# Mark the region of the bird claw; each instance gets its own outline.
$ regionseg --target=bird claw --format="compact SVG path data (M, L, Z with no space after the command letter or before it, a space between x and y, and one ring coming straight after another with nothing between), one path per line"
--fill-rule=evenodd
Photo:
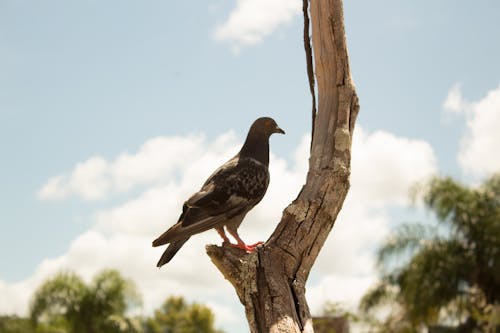
M256 242L258 243L248 245L244 243L235 244L229 243L228 245L232 247L241 249L249 253L253 252L259 246L263 244L263 242Z
M258 242L247 246L253 248L254 248L254 249L258 247L259 246L265 244L261 241Z

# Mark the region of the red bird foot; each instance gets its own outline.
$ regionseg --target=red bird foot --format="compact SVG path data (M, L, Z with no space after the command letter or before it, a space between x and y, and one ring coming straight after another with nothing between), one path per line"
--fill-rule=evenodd
M248 245L244 243L232 244L233 243L228 244L232 247L237 248L244 250L248 253L250 253L254 251L258 246L263 244L263 242L256 242L258 243Z

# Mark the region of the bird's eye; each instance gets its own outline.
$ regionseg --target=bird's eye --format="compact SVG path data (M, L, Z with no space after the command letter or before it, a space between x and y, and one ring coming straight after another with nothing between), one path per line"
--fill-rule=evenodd
M271 125L271 121L267 120L265 122L265 126L268 127L272 126Z

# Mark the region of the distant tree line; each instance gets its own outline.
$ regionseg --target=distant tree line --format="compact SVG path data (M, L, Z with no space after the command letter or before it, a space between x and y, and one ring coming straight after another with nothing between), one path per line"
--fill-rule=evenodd
M128 315L127 311L141 305L141 298L133 282L123 278L116 270L104 270L96 275L90 284L86 284L78 275L70 272L61 272L54 277L44 282L34 293L30 307L30 317L6 316L0 316L0 332L5 333L176 333L223 333L214 327L215 316L209 307L195 303L188 304L183 297L169 297L159 309L155 310L153 315L148 317Z
M363 332L372 333L500 333L500 174L485 180L479 187L468 187L450 178L436 178L423 187L422 196L424 205L435 215L436 219L427 223L403 224L391 235L378 251L378 261L381 277L379 282L363 297L359 313L352 314L333 303L326 306L324 316L314 320L318 332L348 332L345 320L360 326ZM126 311L141 304L140 297L132 282L123 278L117 271L107 270L96 275L90 284L85 284L81 278L72 273L61 273L42 284L34 294L30 309L30 317L0 316L0 332L5 333L119 333L221 333L214 326L214 314L208 307L198 304L189 304L181 297L170 297L150 317L128 316ZM334 329L331 317L342 319Z

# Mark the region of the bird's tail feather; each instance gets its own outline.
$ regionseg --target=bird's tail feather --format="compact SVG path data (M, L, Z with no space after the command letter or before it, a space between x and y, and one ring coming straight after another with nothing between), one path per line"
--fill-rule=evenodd
M152 247L156 247L167 244L173 241L171 238L171 234L173 234L177 233L178 229L181 228L181 224L177 223L171 227L152 242Z
M187 238L181 239L170 243L166 250L165 250L157 264L157 267L160 267L168 263L175 255L189 238L188 236Z

